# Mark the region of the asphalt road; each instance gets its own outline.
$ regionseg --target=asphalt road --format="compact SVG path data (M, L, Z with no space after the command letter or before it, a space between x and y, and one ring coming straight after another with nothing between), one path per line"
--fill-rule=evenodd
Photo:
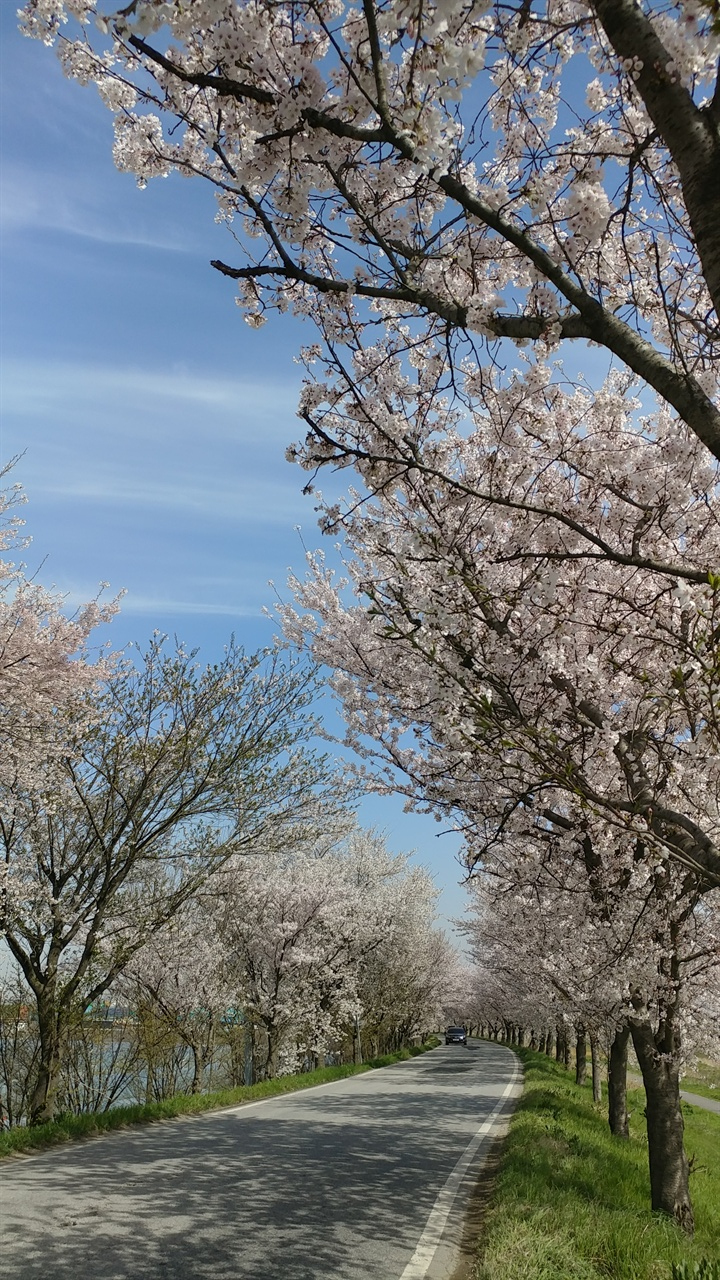
M2 1198L1 1276L19 1280L420 1280L446 1280L456 1268L465 1205L488 1146L521 1089L513 1054L497 1043L471 1042L469 1046L443 1046L408 1062L266 1102L108 1135L58 1150L2 1163L0 1170Z
M720 1114L720 1100L716 1099L712 1099L682 1090L680 1092L681 1098L691 1105Z

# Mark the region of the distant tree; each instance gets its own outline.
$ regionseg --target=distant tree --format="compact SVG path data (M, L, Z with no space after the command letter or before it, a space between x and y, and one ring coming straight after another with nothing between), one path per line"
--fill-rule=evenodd
M363 1037L380 1052L399 1048L440 1025L449 994L456 986L459 962L456 949L436 924L437 891L432 879L423 868L410 868L397 882L392 882L391 911L379 945L370 952L361 971L359 990Z
M209 907L216 896L215 912L225 957L225 973L235 977L235 1005L241 1007L254 1036L256 1065L262 1075L274 1076L284 1063L292 1069L300 1062L323 1058L328 1049L352 1038L357 1058L363 1048L399 1048L436 1020L438 993L449 981L448 943L434 928L436 891L426 871L408 866L406 855L391 855L377 833L347 828L333 839L297 840L279 852L232 860L208 893Z
M3 558L8 550L22 551L29 543L21 534L23 522L17 511L24 499L19 483L0 492L0 593L0 780L5 785L19 785L27 789L45 783L58 743L55 727L58 712L78 714L89 708L85 696L108 671L108 665L99 654L92 661L88 641L99 624L109 621L117 611L117 601L103 605L96 601L88 603L70 618L64 611L64 597L47 590L29 576L26 565ZM0 481L8 476L10 466L0 471Z
M0 845L6 870L1 931L37 1002L41 1055L30 1115L37 1122L53 1116L63 1040L72 1012L91 1003L108 988L136 951L184 905L208 876L235 853L278 844L289 824L296 826L315 805L317 790L330 780L325 760L314 756L305 745L315 726L306 711L312 695L312 673L276 652L247 656L231 644L220 663L202 669L186 651L166 652L158 636L135 667L127 661L117 666L88 696L88 716L81 715L79 728L58 714L56 729L63 747L46 788L3 784L0 790Z
M612 1132L627 1138L625 1083L628 1038L632 1035L648 1095L647 1115L652 1180L676 1183L662 1193L680 1202L687 1179L687 1163L682 1147L683 1122L679 1101L679 1074L697 1052L720 1053L716 1022L717 974L720 951L720 920L709 899L695 893L667 892L666 879L683 875L669 863L660 864L650 875L639 860L636 877L617 880L614 859L596 857L591 881L583 873L582 863L562 849L553 850L549 831L544 839L527 840L522 856L510 858L504 874L482 875L474 882L471 910L465 926L479 971L475 989L487 1020L501 1018L533 1030L536 1041L559 1023L576 1030L582 1068L589 1036L597 1070L597 1041L601 1037L609 1052L609 1124ZM662 1145L651 1125L666 1129Z
M192 1093L202 1092L206 1067L212 1056L222 1018L233 1005L234 989L227 977L227 967L216 924L201 893L186 901L169 921L152 936L134 955L114 986L121 999L133 1010L145 1009L168 1026L170 1032L190 1050L193 1068L190 1089Z

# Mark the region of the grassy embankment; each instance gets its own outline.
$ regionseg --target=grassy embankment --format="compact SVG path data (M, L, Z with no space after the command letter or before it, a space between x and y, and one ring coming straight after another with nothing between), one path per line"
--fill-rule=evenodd
M97 1135L105 1132L248 1103L334 1081L411 1058L427 1051L440 1043L435 1036L426 1043L373 1059L361 1064L350 1064L321 1068L308 1073L283 1076L256 1084L196 1095L179 1094L159 1102L118 1107L102 1112L63 1116L52 1122L36 1126L20 1126L0 1133L0 1158L19 1153L35 1151L62 1143Z
M629 1091L631 1137L628 1143L613 1138L608 1131L605 1106L593 1104L590 1085L578 1088L569 1072L543 1055L519 1049L525 1072L525 1089L513 1117L478 1248L476 1280L675 1280L720 1280L720 1116L683 1103L687 1148L692 1160L691 1190L696 1218L696 1235L690 1240L671 1221L650 1211L643 1089ZM695 1269L705 1258L708 1268Z

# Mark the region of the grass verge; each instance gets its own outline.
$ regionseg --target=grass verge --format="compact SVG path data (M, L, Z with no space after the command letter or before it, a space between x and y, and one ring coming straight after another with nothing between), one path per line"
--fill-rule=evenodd
M437 1046L440 1042L437 1037L432 1037L424 1044L372 1059L362 1064L350 1064L321 1068L304 1074L284 1076L256 1084L196 1095L179 1094L159 1102L118 1107L102 1112L63 1116L52 1122L35 1126L20 1126L0 1133L0 1158L43 1149L111 1131L248 1103L330 1082L409 1059Z
M643 1089L629 1092L631 1136L627 1143L613 1138L608 1131L605 1106L593 1104L590 1086L577 1088L568 1071L545 1056L523 1049L517 1051L524 1064L525 1090L512 1119L492 1201L484 1221L474 1280L673 1280L673 1264L690 1277L697 1262L720 1260L720 1116L684 1104L687 1150L694 1160L691 1188L696 1220L696 1235L690 1240L669 1220L650 1211Z

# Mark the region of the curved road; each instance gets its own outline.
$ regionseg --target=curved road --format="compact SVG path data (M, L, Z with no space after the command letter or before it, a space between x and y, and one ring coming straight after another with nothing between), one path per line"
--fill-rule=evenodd
M488 1146L522 1088L514 1054L499 1044L475 1041L468 1046L443 1046L408 1062L265 1102L117 1133L1 1165L2 1231L0 1275L18 1280L446 1280L458 1264L464 1207Z

